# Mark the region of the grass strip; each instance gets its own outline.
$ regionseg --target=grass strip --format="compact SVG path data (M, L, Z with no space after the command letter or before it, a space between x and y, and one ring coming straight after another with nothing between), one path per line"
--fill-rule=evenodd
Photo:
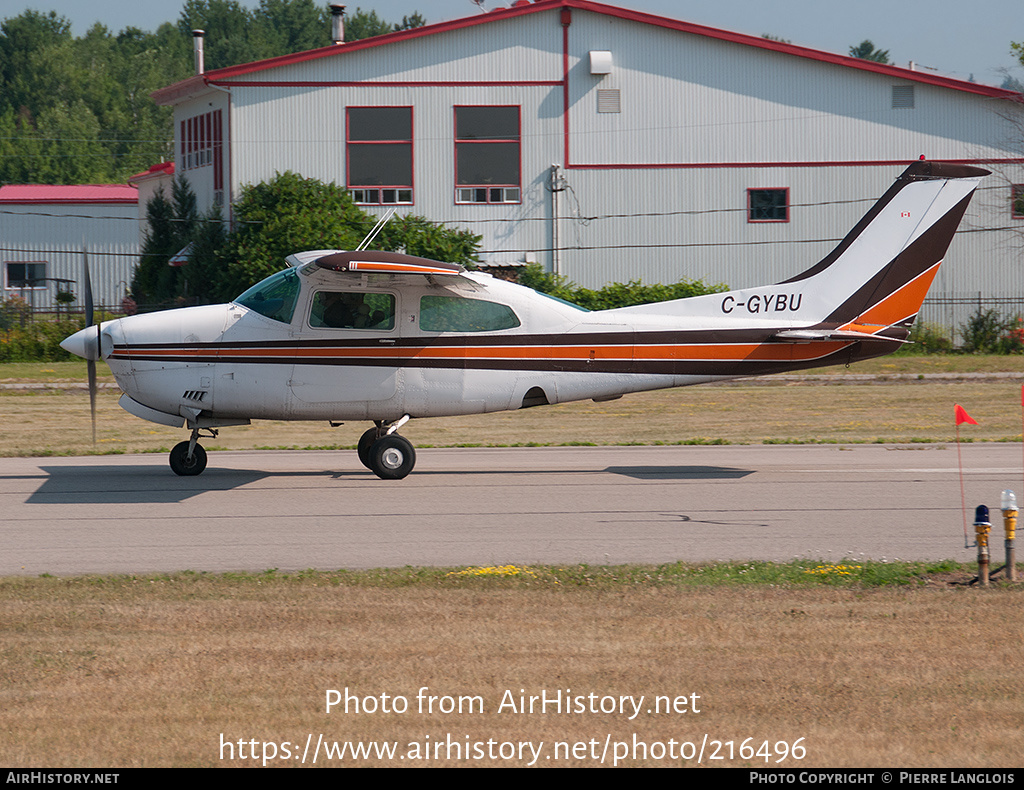
M747 561L707 563L676 562L661 564L613 565L566 564L521 566L512 564L488 566L379 568L360 570L327 570L309 569L286 573L273 568L258 572L247 571L216 573L187 570L166 574L92 575L61 577L45 574L35 577L7 577L0 579L0 599L48 599L58 592L65 601L77 593L92 594L102 589L116 596L214 598L273 588L308 587L340 587L394 589L562 589L675 588L764 586L794 589L829 587L860 589L895 587L910 588L940 585L968 586L975 573L972 565L949 560L929 562L881 561L850 558L837 561L798 559L789 562ZM1024 585L1006 585L1023 591Z

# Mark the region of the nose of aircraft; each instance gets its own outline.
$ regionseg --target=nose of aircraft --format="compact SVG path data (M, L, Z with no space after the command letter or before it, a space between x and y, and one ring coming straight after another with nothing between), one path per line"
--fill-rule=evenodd
M63 349L87 360L95 361L100 359L100 353L99 326L89 326L65 338L60 344Z

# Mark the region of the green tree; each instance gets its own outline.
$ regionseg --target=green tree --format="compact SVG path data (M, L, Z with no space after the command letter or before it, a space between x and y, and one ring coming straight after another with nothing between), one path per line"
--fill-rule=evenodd
M202 263L216 276L208 295L216 301L227 301L284 266L285 257L296 252L315 249L355 249L375 224L376 218L356 207L347 191L333 183L326 183L290 172L279 173L270 181L244 187L233 209L235 226L213 258ZM465 263L472 263L480 237L467 232L438 225L421 217L412 216L394 220L382 233L374 246L380 249L403 249L411 254L429 255L436 260Z
M312 0L261 0L260 7L254 11L254 21L262 31L262 35L279 55L303 51L331 45L330 29L326 7L320 7Z
M147 228L139 262L131 286L132 297L139 305L172 306L186 298L184 281L187 274L182 267L170 267L169 260L197 237L201 224L194 193L185 178L179 175L172 184L172 196L169 200L161 189L147 204Z
M852 57L885 64L892 63L889 59L889 50L878 50L870 40L864 40L858 45L850 47L849 53Z
M396 27L378 17L375 11L364 12L361 8L357 8L355 12L346 16L345 23L345 41L349 42L381 35L395 31Z
M58 104L42 110L38 116L37 132L40 143L40 154L33 169L42 183L84 183L107 182L113 178L112 163L101 142L101 126L95 115L85 102L80 99L70 104Z
M206 215L198 219L192 237L192 248L189 261L183 273L188 285L187 290L190 303L205 304L221 301L216 297L216 287L219 277L219 257L227 239L227 225L219 206L213 206Z
M0 183L40 183L123 182L127 177L173 155L172 109L155 105L149 96L153 91L188 77L193 69L191 29L200 28L207 32L206 65L211 69L330 45L329 11L314 0L264 0L252 11L236 0L185 0L176 24L163 23L154 34L130 27L115 35L101 24L94 25L80 38L72 37L70 21L53 12L28 11L0 21ZM348 26L349 40L423 25L423 17L416 12L395 25L357 9Z
M205 30L205 69L212 70L251 61L273 57L271 42L264 29L257 29L253 13L243 6L236 0L186 0L178 21L178 27L182 36L192 40L191 30L200 29Z
M148 227L145 233L139 263L135 270L131 287L131 296L137 303L147 305L159 303L162 289L162 277L168 261L175 251L175 237L173 207L161 188L146 205Z
M70 21L52 11L45 14L29 9L16 17L4 19L0 24L0 106L5 105L17 110L23 106L30 107L36 104L35 74L32 69L32 57L40 51L72 40Z

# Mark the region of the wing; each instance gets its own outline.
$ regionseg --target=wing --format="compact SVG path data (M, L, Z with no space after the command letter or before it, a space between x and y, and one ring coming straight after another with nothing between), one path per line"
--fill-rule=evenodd
M336 252L315 259L316 265L321 268L338 272L397 274L442 275L456 276L466 272L465 268L457 264L434 261L429 259L399 253L382 251L357 251L353 252Z

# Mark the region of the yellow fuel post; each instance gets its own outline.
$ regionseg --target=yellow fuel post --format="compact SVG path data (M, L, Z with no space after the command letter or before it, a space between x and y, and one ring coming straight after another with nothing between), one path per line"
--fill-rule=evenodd
M1012 582L1016 581L1015 552L1015 531L1018 512L1014 492L1010 490L1004 490L1002 494L1001 507L1003 513L1005 536L1006 566L1006 578Z

